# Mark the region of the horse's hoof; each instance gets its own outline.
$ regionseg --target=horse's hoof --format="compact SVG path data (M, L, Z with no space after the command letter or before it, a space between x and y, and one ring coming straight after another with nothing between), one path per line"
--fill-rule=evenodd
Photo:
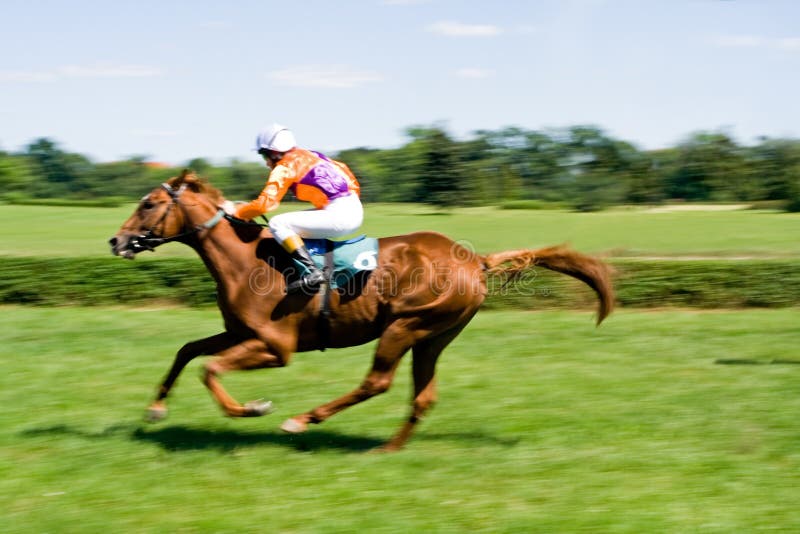
M160 406L158 407L151 407L146 411L145 416L145 421L149 423L153 423L158 422L164 420L167 416L168 411L167 411L166 407Z
M288 433L295 434L302 433L307 430L307 424L296 420L292 418L285 420L281 425L280 429Z
M274 411L274 407L271 401L256 400L258 401L249 401L244 405L245 411L246 416L257 417L269 414Z

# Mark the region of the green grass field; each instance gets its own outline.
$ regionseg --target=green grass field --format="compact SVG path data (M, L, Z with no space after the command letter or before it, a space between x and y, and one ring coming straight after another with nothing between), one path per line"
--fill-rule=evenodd
M173 394L169 420L152 426L140 422L144 409L180 344L221 329L217 310L176 308L0 307L0 356L6 365L0 381L0 532L579 532L739 532L800 530L800 466L797 386L800 369L800 309L719 311L618 311L597 330L590 312L483 311L445 353L439 370L440 402L404 451L394 455L366 454L395 431L406 414L410 386L406 361L391 392L345 412L300 436L283 435L276 427L284 419L353 389L368 368L372 346L297 355L289 368L228 375L223 382L240 401L264 397L275 401L278 413L261 419L233 420L222 417L197 377L200 361L191 363ZM763 211L701 211L662 213L632 210L583 213L466 208L440 213L424 206L370 205L363 231L376 236L435 229L485 252L569 242L583 252L636 257L800 258L800 215ZM134 208L84 208L0 205L0 256L108 256L107 241ZM187 247L172 243L137 261L195 255Z
M0 532L714 532L797 531L800 527L799 376L800 310L618 312L596 330L589 312L482 312L444 354L439 370L440 401L405 451L392 455L365 454L395 430L405 415L409 389L407 360L391 392L347 411L302 436L283 436L276 427L284 418L331 399L355 386L367 369L371 346L298 355L288 368L229 375L224 383L241 401L265 396L276 403L277 413L262 419L233 420L222 417L197 379L199 362L192 363L175 390L169 420L150 427L139 420L175 350L185 341L218 331L220 323L216 310L1 307L0 354L2 358L0 430Z
M652 213L645 210L614 210L588 214L565 211L502 210L495 208L465 208L440 213L425 206L380 204L367 206L363 232L377 237L421 230L436 230L463 241L482 253L508 249L529 248L566 242L585 252L629 256L800 257L800 215L755 210ZM134 205L117 208L85 208L1 205L0 210L0 255L23 255L92 256L109 255L107 241L131 213ZM153 255L142 255L144 259L177 255L190 256L195 253L180 244L168 244ZM301 209L300 205L286 205L282 210Z

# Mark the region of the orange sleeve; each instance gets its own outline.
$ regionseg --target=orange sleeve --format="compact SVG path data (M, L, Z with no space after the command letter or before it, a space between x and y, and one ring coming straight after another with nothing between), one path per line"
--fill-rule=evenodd
M277 165L270 173L269 178L265 187L256 199L246 204L239 206L236 211L235 216L241 219L249 220L275 209L279 206L281 200L288 190L294 180L293 174L289 168L283 165Z

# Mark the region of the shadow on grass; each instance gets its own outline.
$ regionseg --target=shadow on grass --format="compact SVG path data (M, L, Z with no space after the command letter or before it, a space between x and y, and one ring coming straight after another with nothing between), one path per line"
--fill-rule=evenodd
M278 432L246 432L228 429L206 429L177 426L150 429L139 424L130 423L113 425L99 432L92 432L66 425L57 425L49 427L29 429L22 432L22 436L71 436L89 440L103 440L117 438L125 438L135 441L155 444L165 450L173 452L204 450L216 450L220 452L229 452L239 448L266 445L276 445L293 449L303 452L319 450L338 450L354 452L364 452L382 445L385 441L374 438L348 435L322 430L312 430L305 434L295 435Z
M139 427L130 435L133 440L156 444L166 450L173 451L196 450L218 450L222 452L228 452L237 448L269 444L291 448L302 452L324 450L339 450L353 452L364 452L375 448L383 444L383 440L373 438L347 435L329 431L312 429L308 433L296 435L274 432L242 432L228 429L218 430L193 428L181 426L172 426L166 428L151 430Z
M208 450L226 453L245 447L271 445L294 449L300 452L335 450L350 452L367 452L384 444L385 440L371 437L355 436L314 428L303 434L288 434L281 432L246 432L228 429L210 429L181 426L170 426L162 428L146 427L137 423L111 425L100 432L92 432L66 425L59 425L25 430L20 434L27 437L44 436L70 436L88 440L128 439L132 441L154 444L167 451L174 452ZM492 436L479 432L431 433L421 431L413 437L411 441L455 441L468 444L513 447L519 443L519 438L512 439Z

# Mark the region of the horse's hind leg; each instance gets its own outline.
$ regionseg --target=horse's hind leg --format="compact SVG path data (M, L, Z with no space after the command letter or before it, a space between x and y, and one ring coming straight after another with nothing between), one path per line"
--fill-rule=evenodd
M428 410L437 400L435 376L435 367L441 353L444 349L458 334L462 328L458 328L442 334L437 337L424 340L416 344L412 350L412 373L414 385L414 395L412 401L412 409L409 418L389 442L380 449L386 451L393 451L401 449L411 436L417 424Z
M398 365L402 357L406 353L413 343L413 335L397 323L384 332L378 344L371 369L362 383L356 389L345 395L310 411L286 420L281 426L282 430L291 433L300 433L307 430L307 425L320 423L344 409L366 400L374 396L385 392L390 388Z
M146 418L151 423L165 418L167 414L166 398L174 385L178 377L187 364L195 358L202 355L216 354L238 343L236 339L226 332L187 343L178 351L171 367L163 381L154 400L147 409Z

